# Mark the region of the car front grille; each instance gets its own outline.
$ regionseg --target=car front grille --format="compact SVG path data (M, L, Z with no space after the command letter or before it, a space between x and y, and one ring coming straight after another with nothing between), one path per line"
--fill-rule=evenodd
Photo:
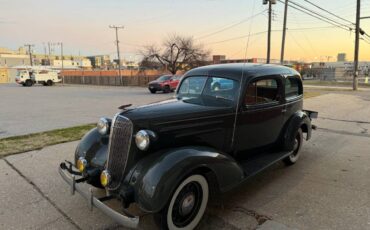
M109 145L108 150L107 169L111 176L111 182L108 187L108 189L113 190L117 189L120 185L122 181L125 174L126 164L128 159L130 148L132 138L133 126L132 122L127 118L120 115L116 115L112 123Z
M149 87L159 88L157 87L161 86L157 83L152 83L148 85L150 86Z

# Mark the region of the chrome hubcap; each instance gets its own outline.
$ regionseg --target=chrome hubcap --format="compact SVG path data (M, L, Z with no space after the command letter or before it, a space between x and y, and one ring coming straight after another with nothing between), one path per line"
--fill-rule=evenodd
M192 193L188 195L184 198L184 199L181 206L181 214L184 215L184 216L189 214L192 210L194 206L195 202L195 197L193 193Z

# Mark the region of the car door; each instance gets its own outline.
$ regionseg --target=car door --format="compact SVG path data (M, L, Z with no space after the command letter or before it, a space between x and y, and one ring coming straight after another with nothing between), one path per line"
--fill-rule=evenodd
M284 119L284 123L287 122L294 113L300 110L302 110L303 104L303 90L302 81L299 75L293 75L291 76L286 76L285 79L285 85L284 89L285 99L285 105L286 103L285 109L286 111Z
M176 76L172 76L174 77L171 77L170 81L169 85L170 83L170 88L172 89L176 89L176 88L178 84L178 80Z
M279 75L271 76L258 77L246 83L241 107L237 122L236 131L236 147L238 151L243 151L267 146L276 142L283 126L285 108L284 107L284 101L282 95L284 91L283 88L283 78Z

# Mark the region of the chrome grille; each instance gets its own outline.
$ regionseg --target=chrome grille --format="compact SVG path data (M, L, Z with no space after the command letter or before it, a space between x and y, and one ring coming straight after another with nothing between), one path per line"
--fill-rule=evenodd
M109 189L113 190L119 187L125 173L126 164L128 159L132 136L133 128L132 122L127 118L120 115L116 115L112 123L112 126L110 132L110 138L108 150L107 169L111 176L112 180L108 187Z

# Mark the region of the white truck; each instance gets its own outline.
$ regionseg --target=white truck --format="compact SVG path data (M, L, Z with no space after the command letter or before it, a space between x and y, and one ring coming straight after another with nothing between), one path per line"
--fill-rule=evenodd
M55 83L61 82L61 80L58 76L58 72L54 70L44 69L22 69L18 70L17 75L15 80L18 84L22 84L23 86L27 86L29 87L37 83L39 84L43 84L45 86L51 86Z

